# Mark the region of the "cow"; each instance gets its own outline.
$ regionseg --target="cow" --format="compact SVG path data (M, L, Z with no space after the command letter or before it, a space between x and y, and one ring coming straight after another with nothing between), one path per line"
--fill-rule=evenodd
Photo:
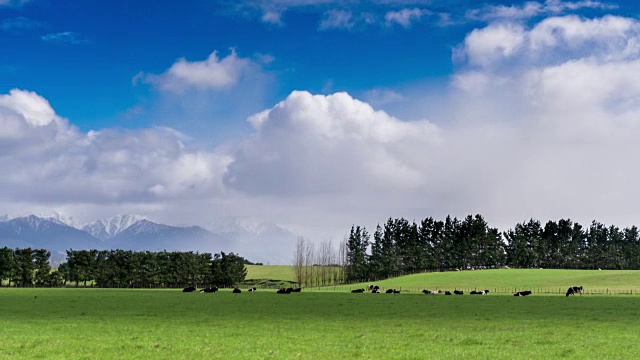
M281 288L277 291L277 294L289 294L292 292L290 291L286 291L289 289Z
M527 296L532 294L532 292L527 290L528 291L523 291L515 293L514 296Z
M484 290L480 292L480 295L485 295L489 293L489 290Z
M454 289L454 294L459 295L463 295L463 291L455 290Z
M381 292L379 289L375 289L371 291L371 293L378 294L382 293Z
M567 297L570 295L574 295L577 293L579 293L582 297L583 293L583 287L581 286L575 286L569 288L566 294L566 298Z
M394 290L390 289L389 289L385 291L385 293L390 294L394 292Z
M184 287L183 292L193 292L197 290L195 287L191 286L185 288Z
M295 288L294 287L293 292L301 292L302 288L298 287L299 288Z
M397 290L393 289L393 294L400 294L400 290Z
M424 289L426 290L422 290L422 293L427 294L431 294L431 292L432 291L428 290Z
M257 290L256 287L251 287L253 288L249 288L248 291L251 292L255 292Z
M355 289L350 292L352 293L364 293L365 289L363 288L359 289Z
M445 291L445 295L451 295L453 294L449 291Z
M232 293L237 294L241 293L242 292L241 289L236 287L236 288L233 289Z
M378 290L379 292L380 288L380 287L376 285L373 287L374 292L375 291Z
M482 293L477 291L473 290L475 291L471 291L470 294L471 295L478 295Z
M442 293L442 290L435 290L431 291L431 294L438 294Z
M218 288L216 287L210 288L212 287L208 287L200 290L200 293L214 293L218 291Z

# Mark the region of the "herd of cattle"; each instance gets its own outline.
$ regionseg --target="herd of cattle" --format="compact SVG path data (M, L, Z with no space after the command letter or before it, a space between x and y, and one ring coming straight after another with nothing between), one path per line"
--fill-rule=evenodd
M380 287L376 285L370 285L365 288L351 290L351 293L362 293L369 292L379 294L381 293ZM578 294L583 295L584 291L582 286L572 286L567 291L566 296L574 295ZM289 294L293 292L301 292L302 288L290 288L281 288L277 290L276 294ZM218 291L218 287L208 287L200 290L199 293L214 293ZM434 295L441 294L443 290L426 290L426 289L421 292L428 295ZM444 291L444 295L463 295L464 292L456 289L452 292L448 291ZM468 293L471 295L485 295L489 293L489 290L475 291L475 290ZM532 292L528 290L526 291L521 291L517 292L512 296L527 296L532 294ZM191 286L183 289L183 292L196 292L196 287ZM389 289L384 292L390 294L400 294L400 290L393 289ZM236 287L232 291L234 294L241 293L241 289ZM248 289L249 293L258 290L254 287Z

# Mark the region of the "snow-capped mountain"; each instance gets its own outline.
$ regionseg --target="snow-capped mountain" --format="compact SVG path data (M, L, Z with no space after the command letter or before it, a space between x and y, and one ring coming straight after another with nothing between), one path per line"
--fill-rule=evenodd
M284 233L290 233L284 227L271 223L262 222L256 219L250 217L232 216L225 217L219 217L213 220L208 224L207 229L212 232L217 234L234 233L247 233L255 235Z
M15 217L6 215L0 216L0 247L7 246L13 248L45 248L62 254L69 249L119 249L141 251L194 251L216 253L222 251L236 253L252 261L273 264L286 264L291 262L296 238L295 234L278 225L262 222L246 217L225 217L215 219L209 223L208 230L197 226L174 226L156 223L140 215L120 215L83 225L70 217L55 213L47 217L34 215Z
M211 221L207 226L208 230L230 241L236 252L240 252L241 255L253 261L261 262L271 264L290 264L293 257L297 235L281 226L275 224L262 222L258 220L248 217L219 217Z
M82 230L101 240L106 240L112 238L136 223L147 219L145 216L128 214L121 215L117 215L108 219L100 220L87 224L82 227Z
M13 218L7 221L0 222L0 246L27 248L25 247L54 249L63 251L69 249L102 249L101 242L89 234L75 228L46 219L41 218L31 214L30 216Z

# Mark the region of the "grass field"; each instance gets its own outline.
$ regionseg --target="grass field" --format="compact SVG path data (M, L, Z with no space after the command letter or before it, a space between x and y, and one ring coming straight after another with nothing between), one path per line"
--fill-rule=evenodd
M588 293L621 293L640 293L640 271L628 270L575 270L531 269L499 269L491 270L423 273L367 283L379 285L383 288L395 288L418 292L422 289L444 289L449 290L458 289L467 291L475 289L487 289L505 293L528 289L543 292L565 292L569 286L583 286ZM336 287L336 290L356 288L365 284L353 284Z
M295 277L294 270L293 266L289 265L246 265L247 271L247 280L262 279L268 279L288 281L296 281Z
M21 359L46 358L58 359L85 358L186 359L209 358L256 359L272 358L285 359L377 358L416 359L432 358L539 359L572 357L634 359L640 350L638 339L640 332L640 296L594 296L570 297L546 295L525 297L500 295L478 296L438 296L302 292L298 294L276 295L273 290L234 295L229 290L213 294L183 293L179 290L53 289L0 289L0 358Z

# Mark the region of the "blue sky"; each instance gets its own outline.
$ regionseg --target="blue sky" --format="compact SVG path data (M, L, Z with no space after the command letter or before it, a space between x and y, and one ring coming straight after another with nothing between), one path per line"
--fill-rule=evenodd
M628 179L636 175L622 170L639 150L631 136L639 130L640 90L634 83L640 57L640 4L634 1L555 0L509 1L374 0L370 1L295 0L209 1L98 1L0 0L0 165L15 171L1 181L0 204L9 211L57 210L88 220L120 213L138 212L166 221L204 224L211 215L246 215L286 224L304 233L324 229L323 235L332 236L356 222L370 227L390 216L423 217L482 213L497 225L506 226L531 218L570 217L587 222L595 218L624 225L640 215L619 202L640 195ZM593 161L605 164L606 172L592 168Z

